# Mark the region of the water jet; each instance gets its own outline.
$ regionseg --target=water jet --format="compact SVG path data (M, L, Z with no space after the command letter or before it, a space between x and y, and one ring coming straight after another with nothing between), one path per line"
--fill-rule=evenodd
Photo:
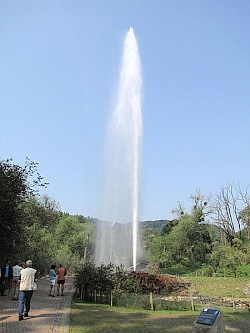
M138 258L141 254L138 223L139 201L140 177L141 159L142 137L143 130L141 106L142 83L140 58L137 44L133 28L130 28L125 38L121 66L119 76L119 81L116 104L111 113L107 134L105 149L105 165L103 191L104 192L101 213L101 220L98 224L95 259L97 266L101 263L106 264L113 263L118 266L121 265L126 269L131 266L136 270Z

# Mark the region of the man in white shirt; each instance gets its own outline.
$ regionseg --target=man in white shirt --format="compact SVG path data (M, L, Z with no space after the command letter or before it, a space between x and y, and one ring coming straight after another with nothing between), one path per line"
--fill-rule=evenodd
M37 271L33 268L32 267L32 261L27 259L26 264L26 268L20 271L20 276L19 280L20 284L19 299L19 321L24 319L24 317L29 317L30 306L31 300L33 294L33 290L35 290L36 281L37 281L36 277L36 273Z

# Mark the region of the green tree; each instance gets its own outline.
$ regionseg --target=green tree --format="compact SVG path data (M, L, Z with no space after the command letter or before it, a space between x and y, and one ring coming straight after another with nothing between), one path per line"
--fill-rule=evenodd
M155 264L157 268L161 269L162 268L170 272L176 265L183 268L183 270L189 269L190 270L198 267L207 261L207 257L211 250L211 240L208 225L197 223L192 215L185 214L180 219L178 223L173 226L169 233L167 233L154 239L150 246L151 265Z
M178 219L174 219L176 220L169 221L162 229L161 235L164 235L169 234L178 223L179 222Z
M152 270L156 272L162 269L166 268L170 266L172 261L169 255L171 252L170 248L172 244L168 244L168 239L166 239L166 237L159 235L155 237L154 238L150 244L149 249L150 266Z
M35 196L30 193L22 204L22 210L24 214L23 220L25 221L22 235L25 240L25 248L23 249L22 256L23 259L32 257L34 263L40 274L44 275L48 273L48 267L50 267L52 263L55 263L55 253L54 249L56 246L53 235L60 218L64 214L59 211L59 205L52 199L45 195L41 196Z
M26 228L24 232L25 232L26 247L23 253L23 259L32 258L33 262L34 262L35 266L39 273L39 275L44 275L48 274L49 268L51 265L55 263L55 253L54 249L56 245L54 241L53 235L47 226L41 227L37 222L32 225Z
M239 216L238 217L242 224L244 225L246 232L248 242L250 242L250 206L246 206L244 209L239 212Z
M145 251L147 251L149 248L149 246L152 241L156 236L157 233L156 230L149 227L147 226L149 225L144 225L141 231L142 246Z
M38 192L36 188L38 186L46 186L48 183L43 183L43 179L37 170L38 164L27 159L26 160L24 167L14 164L11 159L4 161L0 161L0 257L3 258L9 257L15 259L20 256L25 245L23 241L25 222L25 214L23 210L23 205L28 195L37 195Z
M216 274L221 276L221 275L226 277L231 276L237 277L237 271L239 266L243 266L246 265L247 261L247 253L244 251L239 250L237 247L229 245L225 246L224 245L220 245L213 249L213 250L210 257L210 262L213 267L214 267L215 271Z
M61 263L69 269L67 270L74 272L83 261L84 260L88 259L88 261L92 259L93 249L94 235L94 231L93 222L78 215L72 216L68 214L64 214L60 219L55 229L53 242L55 243L54 251L55 255L55 259L57 263Z
M23 208L27 225L30 226L36 223L41 227L48 227L50 231L53 231L58 223L60 218L64 214L60 210L59 204L53 199L46 195L41 196L37 197L32 195L30 195L23 204Z

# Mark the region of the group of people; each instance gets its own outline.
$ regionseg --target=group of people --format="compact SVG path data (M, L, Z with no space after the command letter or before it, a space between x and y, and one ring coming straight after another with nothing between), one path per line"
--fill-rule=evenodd
M19 321L23 320L25 317L29 317L30 305L32 296L37 287L37 270L33 268L33 264L31 260L28 260L24 263L18 262L15 266L11 266L9 258L7 259L3 267L1 267L0 286L0 292L1 296L6 296L6 289L9 295L13 286L13 299L18 299L19 301L18 311L19 315ZM65 276L67 273L66 269L60 264L59 268L56 271L56 265L52 265L49 272L50 288L49 295L55 297L55 291L56 277L57 279L57 296L61 295L64 296L64 292Z
M18 280L20 275L20 271L24 268L25 268L25 263L20 262L15 265L16 266L11 266L10 261L8 258L5 263L1 268L0 275L0 292L1 296L6 296L6 290L8 290L8 294L10 294L12 287L13 289L13 299L17 299L18 292L19 286Z
M65 276L67 273L66 268L62 267L61 263L56 271L56 265L52 265L49 273L50 285L49 297L50 296L55 297L55 293L56 277L57 275L57 296L59 296L61 291L61 296L64 296L64 292Z

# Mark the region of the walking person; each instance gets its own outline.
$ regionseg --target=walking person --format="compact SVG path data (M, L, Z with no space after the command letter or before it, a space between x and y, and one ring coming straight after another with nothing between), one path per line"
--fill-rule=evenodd
M36 274L37 270L31 267L33 265L31 260L27 260L26 263L26 268L22 269L20 272L20 276L19 280L20 284L19 299L19 310L18 308L19 316L19 321L23 320L25 316L26 317L29 317L29 313L30 309L31 299L33 295L33 291L36 290L36 281L37 283Z
M50 285L50 289L49 296L55 297L55 291L56 275L56 270L55 272L56 265L52 265L49 273Z
M13 300L17 300L18 299L19 289L19 281L18 281L20 276L20 272L23 268L22 266L22 262L20 262L13 266Z
M4 265L1 269L1 292L0 290L1 296L6 296L5 291L8 288L10 294L11 286L12 288L13 273L13 269L10 263L10 260L8 259L7 258Z
M57 296L59 296L60 288L61 290L61 296L64 296L64 289L65 281L65 277L67 273L66 268L63 267L61 263L57 271L58 278L57 279Z

